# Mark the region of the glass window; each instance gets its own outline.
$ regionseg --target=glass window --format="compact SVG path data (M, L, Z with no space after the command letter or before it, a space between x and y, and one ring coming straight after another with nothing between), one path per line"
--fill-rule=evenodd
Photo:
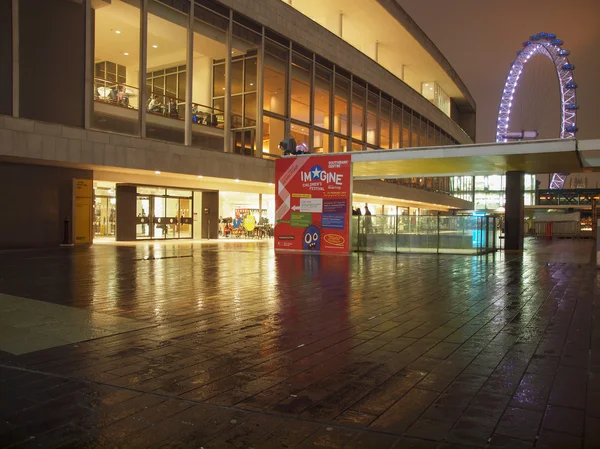
M135 135L139 133L138 111L140 106L141 96L139 87L140 9L139 0L129 1L115 0L95 10L94 19L94 88L93 95L94 101L91 119L91 126L98 129Z
M283 154L279 149L279 143L285 139L285 121L267 116L263 116L263 153L266 155L272 155L279 156Z
M264 102L263 106L264 110L282 115L286 115L286 81L289 50L269 40L265 39L264 78Z
M334 131L344 135L348 135L348 112L350 99L350 81L337 73L335 76L335 89L334 118Z
M417 146L416 142L412 142L411 139L412 135L411 130L411 123L412 115L410 111L411 110L403 109L402 114L402 148L407 148Z
M244 63L243 59L239 59L231 62L231 91L232 95L234 94L238 94L243 92L244 80L243 82L244 66L243 68Z
M314 122L315 126L325 129L331 130L330 115L330 104L333 74L332 71L318 64L315 66L315 85Z
M351 134L352 138L363 141L364 127L365 98L365 88L353 82L352 115L352 132Z
M378 117L379 99L379 95L380 94L368 91L367 116L367 125L366 140L368 144L374 145L378 145L378 136L377 127Z
M244 96L244 112L245 110L244 117L244 127L251 127L256 126L257 107L256 100L256 93L251 93Z
M360 142L354 141L352 141L351 144L351 150L354 151L360 151L364 150L364 144Z
M420 133L421 121L419 117L415 115L413 115L412 119L411 142L411 146L414 147L418 147L423 145L420 141Z
M225 65L223 61L227 58L226 33L213 27L218 18L215 14L205 10L196 4L194 11L195 16L193 34L193 71L190 75L192 79L192 103L190 108L192 116L192 145L197 147L223 149L223 140L215 137L206 137L204 126L223 128L225 119L224 112L225 78ZM207 24L205 20L211 20Z
M313 147L315 153L329 153L329 147L330 137L329 133L319 131L315 130L314 132Z
M390 102L382 98L381 100L380 133L380 141L379 146L382 148L390 148L390 138L391 106ZM399 146L394 147L399 149Z
M151 0L149 6L147 39L148 43L147 62L148 75L146 88L149 101L147 106L146 133L149 138L184 143L184 121L186 112L185 97L187 30L189 19L186 14L173 9L167 8L158 0ZM190 6L184 2L185 7ZM172 119L167 122L165 118Z
M291 117L295 119L306 123L310 123L311 93L311 84L312 62L308 59L293 52L292 59L292 72L291 95Z
M347 152L348 150L348 142L347 138L334 137L333 141L334 145L333 151L336 153L343 152Z
M296 124L292 123L290 127L290 131L291 137L295 138L297 148L301 146L304 152L308 151L310 147L309 144L309 127L304 125Z
M243 128L243 95L235 95L231 97L231 129Z
M251 92L257 90L256 82L257 74L257 59L255 58L245 59L245 73L244 77L245 87L245 92Z
M392 148L396 149L404 147L402 145L402 107L394 105L393 108L392 134Z

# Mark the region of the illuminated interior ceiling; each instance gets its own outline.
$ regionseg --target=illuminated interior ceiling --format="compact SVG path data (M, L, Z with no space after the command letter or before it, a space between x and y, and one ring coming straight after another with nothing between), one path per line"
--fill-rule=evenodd
M399 77L404 73L404 81L420 93L421 89L421 82L436 81L445 92L459 103L467 103L463 93L448 74L411 34L375 0L293 0L292 6L299 11L335 34L339 35L340 13L343 13L342 38L353 46L375 60L377 42L378 61L381 65Z

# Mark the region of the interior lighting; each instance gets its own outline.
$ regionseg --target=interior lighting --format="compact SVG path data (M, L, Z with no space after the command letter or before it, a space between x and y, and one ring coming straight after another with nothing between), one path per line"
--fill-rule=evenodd
M201 179L204 177L202 175L198 175L198 178Z
M235 182L239 182L239 179L235 179Z
M119 30L115 30L116 35L117 34L121 34L121 31Z
M159 171L155 171L156 176L157 175L160 175L162 173Z
M127 52L122 53L125 55L123 56L129 56L129 53Z
M158 45L154 45L152 46L154 49L158 48Z

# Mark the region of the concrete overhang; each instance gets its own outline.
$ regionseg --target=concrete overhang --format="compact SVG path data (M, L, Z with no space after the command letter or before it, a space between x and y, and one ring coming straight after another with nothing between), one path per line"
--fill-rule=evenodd
M498 143L439 147L418 148L406 150L377 150L352 153L353 171L353 179L370 179L393 178L504 174L509 171L523 171L531 174L554 173L558 172L569 173L600 170L600 140L578 141L574 139L548 140L496 144Z

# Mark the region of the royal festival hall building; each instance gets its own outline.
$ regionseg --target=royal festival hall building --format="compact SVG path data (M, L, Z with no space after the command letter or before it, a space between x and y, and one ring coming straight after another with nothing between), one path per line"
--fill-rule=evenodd
M91 239L133 240L215 238L223 234L223 225L252 214L260 224L272 225L274 218L274 160L281 156L279 142L292 136L298 145L311 152L325 153L474 143L475 135L475 104L465 85L438 49L394 0L71 0L0 0L0 207L3 215L0 248L58 245L65 240L65 228L80 208L91 207ZM418 178L393 182L376 180L354 182L355 206L368 204L373 213L398 214L427 214L473 207L473 203L446 193L455 191L452 178Z

